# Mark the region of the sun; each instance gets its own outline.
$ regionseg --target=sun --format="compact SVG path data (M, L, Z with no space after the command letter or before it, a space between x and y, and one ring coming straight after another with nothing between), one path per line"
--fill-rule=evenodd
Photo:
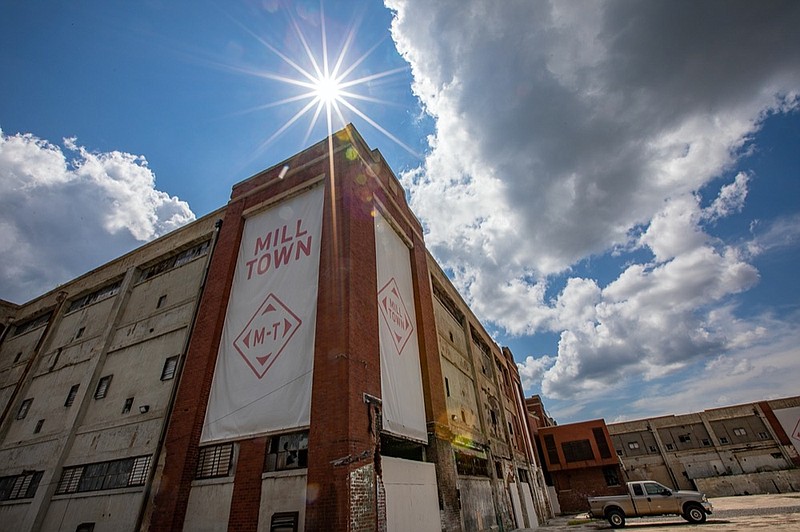
M343 87L339 80L332 76L328 75L323 75L315 80L313 92L314 97L319 99L320 102L326 105L330 105L340 100L343 96Z

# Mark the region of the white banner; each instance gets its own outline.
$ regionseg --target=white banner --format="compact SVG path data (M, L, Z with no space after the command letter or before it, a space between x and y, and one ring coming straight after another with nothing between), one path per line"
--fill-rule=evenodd
M427 443L427 436L423 394L411 267L409 249L380 213L376 212L375 228L381 375L381 387L383 414L383 429L391 433Z
M792 407L783 409L773 410L776 417L796 450L800 453L800 407Z
M278 204L246 220L241 242L201 439L205 443L309 425L318 284L324 186L318 186L312 190Z

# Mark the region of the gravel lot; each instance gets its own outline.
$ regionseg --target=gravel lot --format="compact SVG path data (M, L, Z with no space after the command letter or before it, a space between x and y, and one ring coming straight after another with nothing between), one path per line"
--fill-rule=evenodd
M627 520L625 530L639 530L643 532L672 532L686 530L726 532L755 530L796 532L800 531L800 493L775 494L714 498L710 499L715 511L709 516L706 523L699 525L691 525L680 517L674 516L647 518L632 518ZM613 530L606 521L591 520L585 515L559 516L537 530L544 532Z

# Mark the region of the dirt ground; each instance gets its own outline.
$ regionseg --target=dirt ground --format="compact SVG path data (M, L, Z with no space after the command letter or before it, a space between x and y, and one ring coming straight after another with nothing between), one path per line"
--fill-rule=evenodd
M777 531L800 532L800 493L775 494L712 498L713 512L704 524L693 525L676 516L645 518L631 518L627 520L625 530L648 532L676 532L694 530L701 532L726 532L760 530L767 532ZM539 531L547 532L613 530L607 521L589 519L585 513L571 516L560 516L551 520L548 524L540 526Z

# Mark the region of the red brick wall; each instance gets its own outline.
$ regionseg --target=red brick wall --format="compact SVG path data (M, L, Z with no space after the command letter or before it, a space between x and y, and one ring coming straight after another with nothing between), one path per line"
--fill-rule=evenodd
M552 476L562 514L587 512L589 509L587 497L626 494L624 486L611 487L607 486L601 468L587 468L587 469L553 472ZM620 482L624 482L620 473Z
M257 530L258 526L262 481L262 474L268 438L262 437L239 442L239 452L236 469L232 499L235 503L231 505L228 524L228 531L232 532Z

